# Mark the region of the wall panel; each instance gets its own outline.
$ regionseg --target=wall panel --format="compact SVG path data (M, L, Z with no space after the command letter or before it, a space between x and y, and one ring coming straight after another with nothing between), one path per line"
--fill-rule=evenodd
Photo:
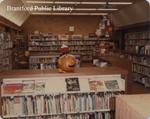
M98 27L98 26L100 19L98 16L44 16L46 15L40 16L36 16L30 16L27 20L23 25L22 27L24 31L26 34L31 33L37 30L41 32L47 33L62 34L68 33L69 27L70 26L74 26L75 28L75 34L81 34L85 35L89 33L95 32Z

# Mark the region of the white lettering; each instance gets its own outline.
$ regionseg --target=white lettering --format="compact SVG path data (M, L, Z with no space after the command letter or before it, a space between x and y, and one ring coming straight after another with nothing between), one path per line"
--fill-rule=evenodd
M70 12L74 9L71 7L65 7L59 6L61 5L55 6L55 5L51 7L52 6L48 7L50 6L36 6L38 5L28 7L22 6L11 6L7 5L7 11L32 11L30 12L35 11L64 11L68 12L66 11Z

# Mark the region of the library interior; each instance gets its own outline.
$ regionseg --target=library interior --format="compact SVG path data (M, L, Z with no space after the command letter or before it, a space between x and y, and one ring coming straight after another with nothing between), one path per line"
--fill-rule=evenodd
M0 0L0 119L150 119L150 0Z

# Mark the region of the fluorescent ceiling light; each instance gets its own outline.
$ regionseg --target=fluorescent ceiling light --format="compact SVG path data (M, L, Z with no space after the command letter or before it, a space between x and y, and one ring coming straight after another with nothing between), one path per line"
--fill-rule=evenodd
M43 13L38 12L36 13L32 13L32 15L98 15L96 16L101 15L108 15L108 13L49 13L41 12Z
M105 8L106 9L100 8L99 9L93 8L76 8L72 10L75 11L115 11L119 9L111 8L107 8L109 9Z
M57 1L39 1L31 0L27 0L26 3L40 4L79 4L92 5L101 5L99 4L104 5L108 3L106 2L75 2L63 1L65 2ZM107 4L114 5L129 5L133 3L131 2L110 2Z
M132 2L108 2L110 5L127 5L132 4ZM86 2L81 2L81 4L94 4L92 5L103 4L101 5L107 4L107 3L107 2Z
M130 2L110 2L107 4L114 5L130 5L134 3Z

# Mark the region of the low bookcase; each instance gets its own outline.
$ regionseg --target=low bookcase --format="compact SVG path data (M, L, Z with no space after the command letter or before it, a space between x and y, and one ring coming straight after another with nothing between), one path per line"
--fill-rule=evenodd
M123 94L125 90L125 81L121 77L121 75L92 75L86 76L67 76L59 77L61 76L45 77L35 77L29 78L31 77L23 78L6 78L2 79L1 88L1 102L2 104L1 108L2 118L7 119L113 119L114 117L115 109L114 104L115 106L115 96L118 95Z

